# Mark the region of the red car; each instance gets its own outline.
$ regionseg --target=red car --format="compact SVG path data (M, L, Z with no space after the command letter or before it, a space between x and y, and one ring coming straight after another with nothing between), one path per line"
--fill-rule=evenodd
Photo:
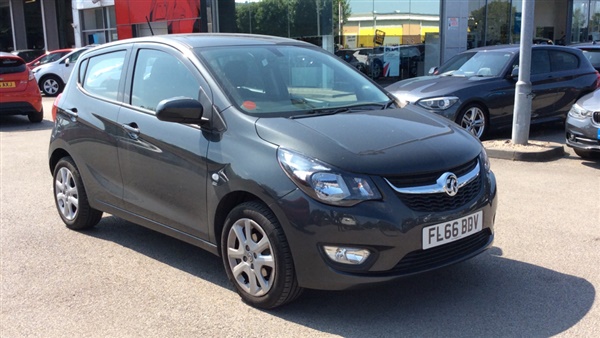
M27 115L31 122L41 122L44 116L41 95L35 77L23 59L19 57L9 53L0 52L0 115Z
M32 61L27 63L27 66L32 70L38 66L39 66L46 63L53 62L60 59L60 58L69 53L73 50L72 48L69 48L65 49L60 49L47 52L44 54L38 57Z

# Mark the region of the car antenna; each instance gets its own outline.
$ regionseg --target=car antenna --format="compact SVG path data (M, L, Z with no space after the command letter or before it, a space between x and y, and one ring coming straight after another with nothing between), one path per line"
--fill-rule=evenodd
M151 26L151 24L149 20L148 16L145 17L147 22L152 36L154 36L153 30Z

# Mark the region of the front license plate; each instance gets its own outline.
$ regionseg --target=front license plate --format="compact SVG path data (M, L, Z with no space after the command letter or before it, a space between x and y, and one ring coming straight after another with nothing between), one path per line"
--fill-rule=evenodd
M15 88L16 86L15 82L0 82L0 88Z
M422 246L423 250L446 244L469 236L482 230L483 214L482 210L475 213L455 220L454 220L426 227L422 231Z

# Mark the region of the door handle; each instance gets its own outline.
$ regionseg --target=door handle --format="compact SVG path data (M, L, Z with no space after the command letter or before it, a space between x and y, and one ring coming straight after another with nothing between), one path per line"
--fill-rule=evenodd
M123 130L124 128L130 138L137 140L139 137L140 131L136 123L134 122L127 124L122 124Z
M65 109L63 110L74 122L78 117L78 112L77 108L72 108L70 109Z

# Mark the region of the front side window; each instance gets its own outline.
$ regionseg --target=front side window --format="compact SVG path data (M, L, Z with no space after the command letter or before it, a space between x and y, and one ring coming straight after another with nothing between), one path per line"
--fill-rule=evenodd
M118 51L93 57L88 60L87 67L82 85L85 90L91 93L107 99L117 100L119 82L121 77L124 60L126 55L126 51Z
M158 104L161 100L177 97L186 97L195 99L199 99L200 87L199 83L193 76L189 69L178 59L172 55L162 51L150 49L139 50L135 64L134 75L131 94L131 105L155 111Z
M295 46L238 46L235 53L231 53L231 48L218 47L197 49L196 52L233 103L249 114L299 114L324 109L340 108L355 105L381 105L389 101L388 96L360 74L333 55L315 49Z

